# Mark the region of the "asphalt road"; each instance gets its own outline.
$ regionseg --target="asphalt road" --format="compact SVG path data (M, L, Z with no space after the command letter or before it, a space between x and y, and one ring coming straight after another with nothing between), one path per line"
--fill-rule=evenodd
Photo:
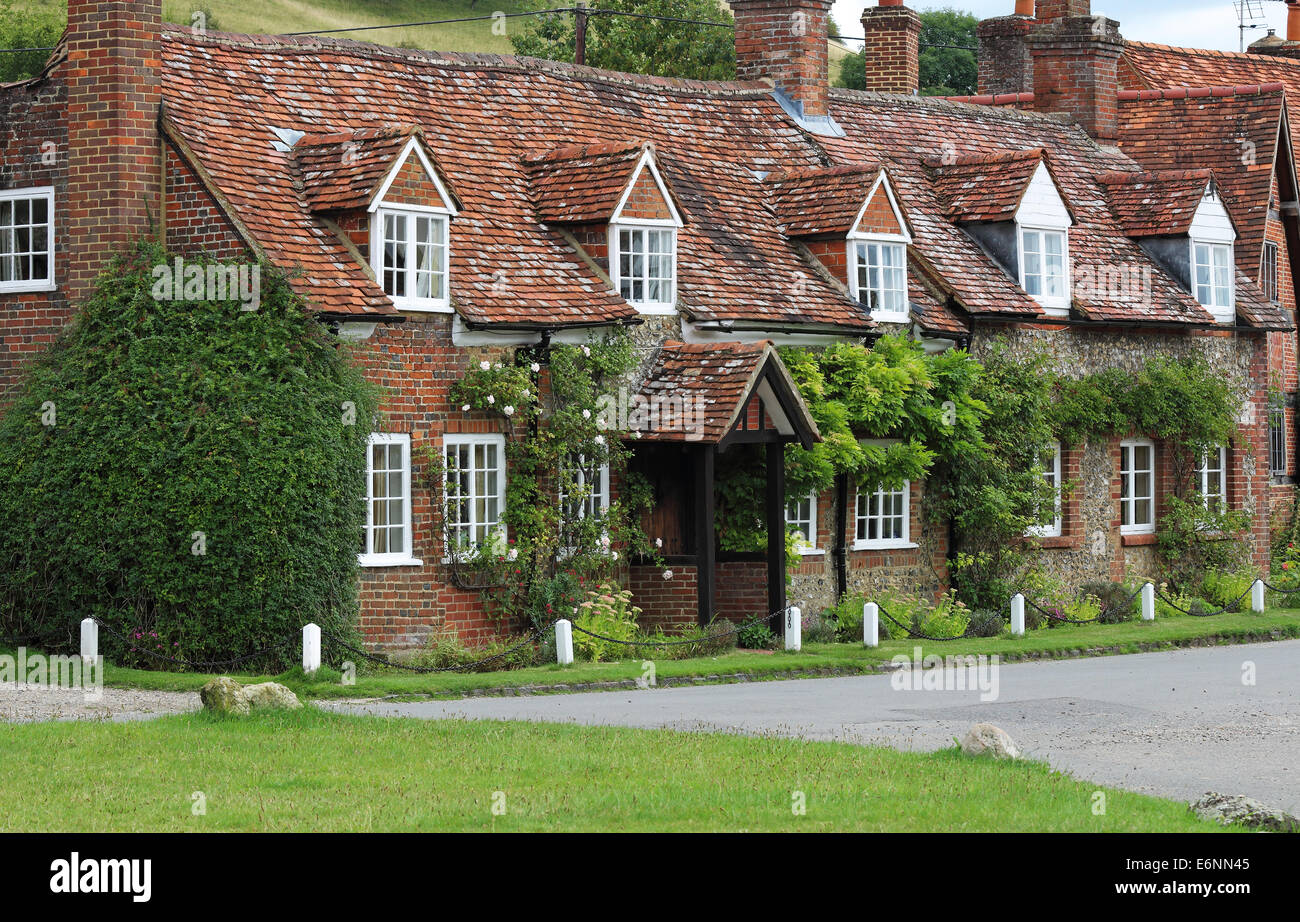
M1300 816L1300 640L1273 643L1007 665L998 668L996 696L990 695L992 674L984 673L984 692L971 670L930 671L955 683L960 672L967 689L901 688L887 675L525 697L416 702L347 702L330 706L358 713L427 718L488 718L784 735L800 738L886 745L905 750L929 750L949 745L977 721L991 721L1009 732L1027 757L1044 760L1083 779L1188 801L1209 790L1245 794ZM1254 684L1246 683L1253 663Z

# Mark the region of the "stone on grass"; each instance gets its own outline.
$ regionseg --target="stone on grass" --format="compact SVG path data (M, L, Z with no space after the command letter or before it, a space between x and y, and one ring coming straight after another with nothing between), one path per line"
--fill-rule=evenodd
M1019 759L1020 752L1012 739L1004 730L990 723L983 722L973 725L960 742L962 751L968 755L982 756L986 755L1001 759Z
M238 682L227 676L221 676L210 681L201 688L200 695L204 708L215 713L245 715L250 713L250 702L245 690Z
M298 709L303 706L294 692L279 683L271 682L245 686L243 691L247 698L252 709Z
M1280 832L1300 832L1300 820L1278 809L1268 807L1255 800L1244 795L1229 795L1211 791L1189 805L1200 818L1216 821L1222 825L1236 824L1249 828Z

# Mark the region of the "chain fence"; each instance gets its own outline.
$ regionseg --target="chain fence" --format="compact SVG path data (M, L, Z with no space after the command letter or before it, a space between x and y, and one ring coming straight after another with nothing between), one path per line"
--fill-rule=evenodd
M273 652L277 652L299 642L299 638L295 635L248 654L223 660L194 661L157 652L141 645L138 640L126 636L116 630L100 618L92 616L91 620L111 636L116 638L126 645L131 652L139 653L156 660L193 669L200 672L207 672L216 669L224 669L250 662Z

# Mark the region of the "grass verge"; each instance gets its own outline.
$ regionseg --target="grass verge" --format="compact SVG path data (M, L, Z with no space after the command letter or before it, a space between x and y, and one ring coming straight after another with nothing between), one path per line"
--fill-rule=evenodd
M432 721L332 715L308 709L230 719L200 713L141 723L48 723L5 726L0 732L0 830L11 831L1043 831L1187 832L1217 830L1175 802L1107 788L1105 814L1093 815L1093 793L1099 789L1033 762L1002 763L964 756L955 749L925 755L836 743L667 731L500 722ZM193 815L194 793L201 792L206 814ZM807 812L796 815L797 792L802 792Z
M717 656L680 660L657 659L652 648L636 659L609 663L576 663L565 668L555 664L500 672L415 674L382 668L358 675L354 685L342 685L339 671L325 667L312 679L296 669L278 676L232 673L245 682L274 680L284 683L304 697L327 698L405 696L455 697L488 693L508 694L627 687L644 676L646 660L654 663L656 680L661 685L701 682L748 681L818 675L846 675L876 672L897 656L911 657L918 646L923 655L998 655L1005 661L1130 653L1186 646L1229 644L1300 637L1300 610L1270 610L1263 613L1228 613L1208 618L1177 617L1112 625L1067 625L1030 632L1023 637L974 638L947 642L887 640L873 650L854 644L807 644L800 653L737 651ZM196 692L212 675L128 669L108 665L104 680L108 686Z

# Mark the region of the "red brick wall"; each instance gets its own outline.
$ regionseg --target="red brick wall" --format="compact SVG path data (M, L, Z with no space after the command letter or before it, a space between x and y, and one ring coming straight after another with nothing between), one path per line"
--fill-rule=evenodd
M413 150L398 172L384 196L385 202L415 204L433 207L441 207L445 204L435 184L429 177L417 155Z
M718 561L716 571L715 616L739 623L769 614L767 564L765 560L755 561Z
M860 222L856 230L865 233L900 234L904 231L898 221L887 195L882 186L877 191L864 211Z
M740 80L772 79L785 94L803 105L804 115L823 116L827 115L828 73L827 21L832 0L731 0L730 6L735 20L735 40L737 76Z
M156 231L162 174L160 142L156 127L161 101L159 32L162 6L159 0L70 0L67 38L68 60L59 70L67 79L68 159L68 185L62 232L68 242L68 295L74 301L85 292L108 257L129 242Z
M624 204L620 217L635 219L666 220L671 218L671 212L648 167L641 171Z
M848 254L847 241L842 237L812 239L805 242L809 250L827 269L837 280L846 285L848 284Z
M57 74L36 84L0 89L0 124L5 142L0 146L0 189L53 186L55 191L55 282L60 285L66 280L69 253L65 236L59 233L67 200L66 82ZM0 406L6 402L6 393L19 380L22 367L33 355L45 349L72 314L62 290L44 292L0 294Z
M166 244L169 250L185 254L205 254L218 258L237 258L248 254L248 249L233 225L201 182L189 164L184 161L175 149L168 145L166 152L167 172L166 218Z
M896 5L868 7L863 12L861 21L866 41L864 45L866 90L914 95L919 88L919 42L921 23L918 13L906 7Z
M1124 43L1114 24L1108 20L1064 19L1032 30L1028 38L1033 64L1034 109L1041 111L1066 113L1095 138L1106 140L1117 137L1118 66ZM1099 32L1095 28L1098 21L1105 26Z
M691 565L670 565L663 567L637 565L629 567L628 586L633 592L635 604L643 609L639 622L646 628L660 627L666 630L677 630L697 624L698 598L697 567ZM672 571L671 579L664 579L664 571Z

